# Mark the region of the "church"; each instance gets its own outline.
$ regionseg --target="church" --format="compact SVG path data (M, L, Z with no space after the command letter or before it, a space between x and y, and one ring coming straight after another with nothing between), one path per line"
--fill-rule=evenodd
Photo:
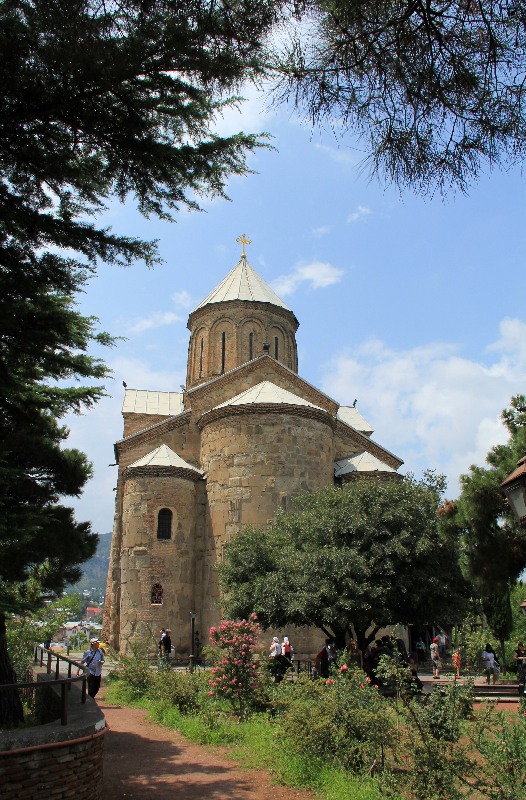
M222 559L224 547L244 526L266 527L279 509L289 509L294 495L351 480L359 473L391 477L404 462L373 440L373 431L353 404L344 407L299 376L296 336L299 323L294 314L248 263L244 245L251 243L244 235L237 240L243 246L240 260L219 285L188 315L189 340L186 385L178 392L126 388L122 411L124 423L123 436L114 446L119 472L103 631L104 640L117 650L126 650L128 641L139 634L157 637L161 628L170 628L176 656L183 658L190 653L191 630L198 629L202 643L207 643L208 629L220 619L218 576L214 566ZM311 654L319 648L320 632L289 630L297 653Z

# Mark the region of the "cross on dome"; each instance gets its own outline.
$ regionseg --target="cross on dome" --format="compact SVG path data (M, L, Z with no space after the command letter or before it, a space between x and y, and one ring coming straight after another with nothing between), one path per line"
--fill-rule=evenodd
M253 242L248 238L246 236L244 232L241 236L236 239L236 242L242 244L242 258L246 258L245 247L246 244L250 244Z

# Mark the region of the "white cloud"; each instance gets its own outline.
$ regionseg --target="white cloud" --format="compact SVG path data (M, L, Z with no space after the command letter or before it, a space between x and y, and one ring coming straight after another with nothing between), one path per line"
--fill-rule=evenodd
M213 127L215 133L221 136L230 136L242 131L246 133L260 133L268 127L267 121L270 114L265 92L250 83L246 83L241 89L239 95L242 99L239 103L224 108L221 113L216 114L215 123Z
M323 381L323 389L343 404L350 404L357 396L359 409L376 430L372 437L405 460L403 471L411 471L418 475L423 469L433 468L448 475L448 496L458 495L458 478L474 463L483 464L489 448L508 439L499 414L508 404L511 397L524 389L524 376L526 368L525 322L507 319L501 322L499 339L488 346L487 352L499 352L495 361L486 364L463 358L451 344L438 342L404 351L391 350L378 340L367 340L352 351L343 351L328 365Z
M360 159L353 153L348 148L344 149L329 146L318 143L316 143L315 148L329 157L334 162L345 165L354 166L358 164Z
M312 230L312 235L316 238L320 238L330 233L331 230L330 226L321 226Z
M347 223L352 223L365 220L373 211L369 208L358 204L354 212L350 213L347 219Z
M303 283L307 283L311 289L315 290L333 285L341 281L344 271L326 262L313 261L307 264L297 264L291 273L279 277L272 282L272 288L276 291L279 296L286 296L292 294Z
M170 296L175 305L178 307L186 309L190 308L192 304L192 300L190 295L186 290L182 290L174 293Z
M71 415L64 420L71 431L66 446L78 448L85 453L94 466L94 476L87 484L80 499L65 498L65 504L75 509L76 517L79 521L90 520L96 533L107 533L112 529L115 497L113 489L116 484L117 468L111 465L115 462L113 446L123 435L121 410L124 397L123 379L127 384L128 388L151 389L162 391L180 391L180 385L185 383L185 373L181 371L156 371L151 369L147 363L138 359L117 358L107 364L114 372L114 380L107 382L107 390L110 396L104 398L91 410L81 415Z
M149 317L141 318L129 323L127 327L127 332L130 334L137 334L152 329L174 324L174 323L182 321L182 318L173 312L156 312Z

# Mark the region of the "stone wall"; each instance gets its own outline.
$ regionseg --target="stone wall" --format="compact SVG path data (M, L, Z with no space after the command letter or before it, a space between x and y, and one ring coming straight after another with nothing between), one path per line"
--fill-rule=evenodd
M80 684L74 684L68 692L68 723L62 726L59 719L44 725L4 731L0 739L0 800L102 800L103 750L106 727L105 718L94 700L87 696L85 704L81 703ZM50 676L38 676L48 680ZM60 691L54 686L52 691Z
M263 343L270 344L270 354L287 367L297 373L298 369L297 349L295 335L299 323L291 311L268 303L239 301L230 301L226 303L214 303L199 309L189 316L188 326L191 332L188 354L187 389L232 370L260 356L263 352Z

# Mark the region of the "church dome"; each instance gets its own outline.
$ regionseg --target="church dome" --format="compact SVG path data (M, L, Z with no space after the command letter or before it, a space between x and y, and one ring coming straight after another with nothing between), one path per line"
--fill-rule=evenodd
M244 246L250 242L244 235L237 240L243 247L241 258L237 264L220 283L189 315L188 326L190 333L186 388L190 389L213 378L220 376L266 353L293 371L298 373L297 348L295 334L299 324L294 314L247 261Z

